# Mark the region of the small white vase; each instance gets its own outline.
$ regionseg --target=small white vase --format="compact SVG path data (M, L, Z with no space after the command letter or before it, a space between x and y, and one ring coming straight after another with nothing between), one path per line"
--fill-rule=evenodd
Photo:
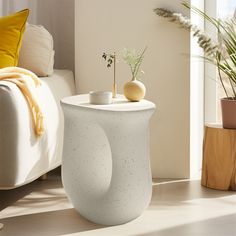
M138 79L133 79L132 81L128 82L124 85L124 94L127 99L131 101L139 101L144 98L146 92L146 88L144 84L140 81L136 80Z

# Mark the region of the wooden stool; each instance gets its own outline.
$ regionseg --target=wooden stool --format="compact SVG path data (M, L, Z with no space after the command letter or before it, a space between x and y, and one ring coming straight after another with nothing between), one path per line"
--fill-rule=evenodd
M236 129L223 129L222 126L216 125L205 125L205 132L203 148L203 152L202 175L201 184L207 187L220 190L236 190Z

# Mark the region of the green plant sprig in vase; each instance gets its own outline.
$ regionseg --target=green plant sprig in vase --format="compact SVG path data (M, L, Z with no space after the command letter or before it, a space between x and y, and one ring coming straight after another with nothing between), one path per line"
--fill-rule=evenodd
M132 77L130 81L124 85L124 94L127 99L131 101L139 101L144 98L146 91L146 89L144 85L138 78L140 73L145 73L141 70L141 66L144 56L144 55L147 49L147 47L145 47L143 51L139 53L134 50L129 50L125 48L123 51L122 56L124 61L129 65L131 72Z

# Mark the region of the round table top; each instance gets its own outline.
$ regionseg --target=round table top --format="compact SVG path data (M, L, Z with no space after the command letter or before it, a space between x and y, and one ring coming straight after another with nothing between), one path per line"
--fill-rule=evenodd
M127 100L124 96L125 95L119 95L118 94L116 98L113 98L113 102L111 104L103 105L98 105L90 104L89 101L89 94L80 94L82 95L77 95L64 98L60 101L62 105L67 105L80 107L90 109L100 110L111 111L139 111L151 109L155 109L155 104L149 101L144 99L138 102L131 102Z

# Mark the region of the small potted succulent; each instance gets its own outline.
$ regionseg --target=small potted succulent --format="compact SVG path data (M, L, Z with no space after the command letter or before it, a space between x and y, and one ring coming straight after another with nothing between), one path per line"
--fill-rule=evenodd
M127 82L124 86L124 94L127 99L131 101L139 101L144 98L146 91L146 89L143 83L138 79L140 74L140 73L144 73L140 68L143 60L145 51L146 51L147 47L140 53L139 53L134 50L123 49L123 58L125 62L129 65L131 72L132 78L131 76L131 81Z

